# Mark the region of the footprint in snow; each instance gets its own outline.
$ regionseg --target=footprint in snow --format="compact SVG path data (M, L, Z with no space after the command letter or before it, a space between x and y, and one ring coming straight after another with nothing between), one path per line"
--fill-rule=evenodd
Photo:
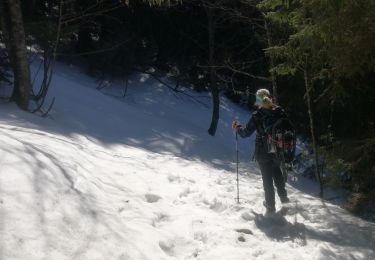
M246 238L245 240L244 236L240 235L238 238L238 241L242 242L246 242Z
M246 235L253 235L253 232L249 229L243 228L239 228L241 229L235 229L236 232L240 233L240 234L237 239L240 242L246 242L245 234Z
M197 258L200 252L199 248L196 248L192 242L183 237L175 237L173 238L167 239L159 241L159 246L162 251L167 255L171 257L173 257L173 259L188 259Z
M206 205L208 205L210 209L216 212L220 213L224 211L228 208L228 206L216 198L215 197L213 201L209 201L208 199L203 199L202 202Z
M200 241L204 243L207 243L208 239L208 234L205 232L204 231L206 227L206 223L203 222L205 221L199 220L193 220L192 222L192 226L193 236L194 240Z
M219 185L222 185L227 184L221 179L217 179L215 182Z
M185 191L182 191L179 195L180 198L185 197L187 197L191 192L190 188L188 187L183 190Z
M172 183L173 182L175 182L180 183L181 181L181 180L180 176L176 175L169 175L168 177L168 181Z
M147 194L145 194L146 201L149 203L154 203L160 200L162 198L158 195L149 193Z
M169 240L170 241L161 241L159 242L159 246L166 254L170 256L174 256L175 255L174 250L175 245L174 245L173 241Z
M229 186L226 188L227 192L232 192L236 189L232 186Z
M188 179L188 180L190 183L195 184L197 182L193 179Z
M210 209L214 211L219 213L227 209L227 205L223 204L224 203L215 199L211 205L210 204Z
M196 233L195 231L193 235L194 239L195 240L200 241L204 243L207 243L208 237L206 233L202 231L196 231Z
M251 221L255 219L255 215L253 214L247 213L249 212L245 212L241 214L241 218L246 221Z
M236 232L245 234L252 235L253 233L250 229L242 228L240 229L235 229Z
M164 213L156 213L156 217L154 218L153 218L152 222L152 226L156 227L157 226L162 222L165 222L170 220L170 219L169 215L168 215Z

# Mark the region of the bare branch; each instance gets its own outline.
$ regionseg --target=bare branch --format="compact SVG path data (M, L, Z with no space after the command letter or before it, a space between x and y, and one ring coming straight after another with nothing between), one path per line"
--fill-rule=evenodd
M34 98L35 102L38 104L36 109L33 110L32 113L38 112L38 111L42 112L42 117L46 117L50 110L51 110L55 100L55 96L53 99L47 110L43 112L42 105L43 107L53 76L53 66L56 59L56 54L60 39L62 24L62 17L63 17L62 13L64 2L63 0L60 0L59 9L59 17L57 27L56 37L55 42L52 53L52 57L49 57L48 52L45 48L44 53L44 76L43 80L42 85L38 93Z
M78 53L72 54L56 53L57 56L69 56L74 57L78 56L89 55L101 53L114 50L115 49L119 47L132 40L134 38L131 38L111 46L111 47L98 50L85 52Z
M313 102L316 103L326 96L329 91L333 88L333 85L329 86L328 88L324 89L324 91L316 98L315 98Z
M47 110L43 112L41 109L42 113L42 117L46 117L52 108L54 104L55 100L55 97L53 97L52 101L49 106Z
M74 22L78 20L81 20L88 17L101 15L109 12L119 8L124 5L120 4L116 4L104 9L99 10L87 13L84 13L87 11L82 12L82 13L70 18L67 18L61 21L62 26L63 25L66 25L70 23Z
M173 92L176 97L179 97L175 94L178 93L179 93L188 97L205 107L207 107L207 105L193 96L177 88L170 85L164 81L159 78L156 74L145 70L135 69L133 69L139 72L144 73L149 75L165 86Z
M245 71L241 70L229 65L215 66L210 66L198 65L198 67L204 68L208 68L212 67L218 69L227 69L237 74L239 74L247 76L251 78L257 79L269 82L271 82L271 79L266 77L254 75Z

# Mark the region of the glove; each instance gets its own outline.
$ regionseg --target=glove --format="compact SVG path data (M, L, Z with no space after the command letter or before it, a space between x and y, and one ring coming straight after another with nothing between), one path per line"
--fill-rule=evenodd
M237 132L241 127L241 126L238 121L236 121L236 120L232 122L232 129L236 131Z

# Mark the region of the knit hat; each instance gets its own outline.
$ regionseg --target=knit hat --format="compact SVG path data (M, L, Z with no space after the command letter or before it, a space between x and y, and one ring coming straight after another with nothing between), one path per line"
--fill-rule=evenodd
M269 97L270 99L271 95L269 91L270 90L264 89L259 89L258 91L257 89L256 96L262 97L261 98L263 99L265 97Z
M256 93L256 105L260 105L262 103L267 103L271 105L273 105L272 99L269 90L265 89L259 89Z

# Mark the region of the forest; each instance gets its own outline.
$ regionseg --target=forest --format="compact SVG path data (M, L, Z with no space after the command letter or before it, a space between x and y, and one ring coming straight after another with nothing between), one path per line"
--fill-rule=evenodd
M50 103L46 101L56 62L77 65L98 82L98 88L105 88L106 82L122 82L126 92L129 76L138 73L145 73L156 79L177 95L183 94L182 86L187 86L197 92L209 92L212 99L211 118L207 118L207 135L215 136L220 116L220 96L225 96L244 108L252 112L257 88L266 88L271 91L275 102L284 108L297 129L299 139L308 144L309 153L305 156L315 161L311 176L321 184L320 192L323 197L323 187L340 187L352 192L346 206L351 212L359 213L375 200L375 23L375 1L338 0L145 0L2 0L0 4L0 86L13 86L12 92L0 98L14 102L23 110L46 117L58 95ZM36 55L42 56L44 61L40 68L44 77L41 85L35 86L29 65Z

